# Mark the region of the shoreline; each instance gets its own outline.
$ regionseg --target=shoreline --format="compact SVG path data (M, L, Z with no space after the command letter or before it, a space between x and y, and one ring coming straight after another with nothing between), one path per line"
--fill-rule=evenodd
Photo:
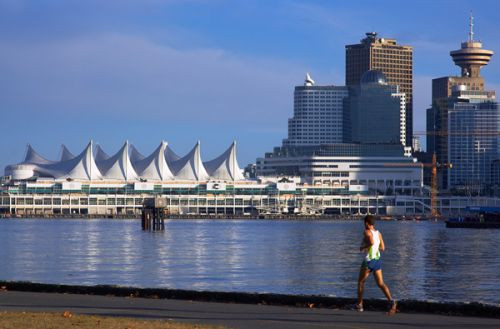
M158 299L165 299L223 303L284 306L302 308L316 308L347 309L356 302L356 298L336 297L331 297L319 295L295 295L264 293L225 292L188 290L161 288L144 288L103 285L92 286L51 284L17 281L0 281L0 292L5 291L35 292L48 293L90 295ZM456 316L484 317L500 319L500 305L475 302L446 302L411 300L398 300L398 311L405 313L420 313ZM385 311L387 307L387 301L380 299L364 299L364 308L368 311Z
M366 215L277 215L271 214L255 216L233 215L174 215L170 214L165 220L201 219L206 220L294 220L315 221L319 220L338 221L361 221ZM109 219L113 220L128 219L141 220L141 216L131 215L110 215L106 216L100 215L76 215L71 215L8 215L10 216L0 215L0 219L56 219ZM378 216L380 221L433 221L444 222L446 218L441 218L431 219L426 217L410 216Z

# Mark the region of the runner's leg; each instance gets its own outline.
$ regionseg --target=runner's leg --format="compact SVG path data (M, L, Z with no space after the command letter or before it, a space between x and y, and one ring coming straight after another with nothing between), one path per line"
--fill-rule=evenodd
M387 299L390 301L392 300L392 297L389 290L388 286L384 283L382 274L382 270L376 270L378 271L374 271L374 277L376 282L378 286L383 292Z
M393 300L390 292L389 289L385 283L384 283L382 274L382 270L376 270L378 271L374 271L374 277L378 286L383 292L390 303L390 308L387 314L392 315L396 314L397 310L397 304L395 300Z
M361 267L360 270L358 280L358 305L362 305L363 299L364 284L368 277L369 277L370 273L369 269L365 267Z

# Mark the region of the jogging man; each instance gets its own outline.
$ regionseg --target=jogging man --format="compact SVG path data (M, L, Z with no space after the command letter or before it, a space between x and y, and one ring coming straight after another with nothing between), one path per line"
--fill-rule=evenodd
M364 235L360 249L361 252L366 253L361 266L358 281L358 301L356 307L357 311L363 311L363 297L364 285L370 274L373 272L377 285L383 292L390 304L390 308L387 314L390 315L395 315L397 308L397 303L391 296L388 286L384 283L382 273L380 255L380 251L385 251L385 245L381 233L375 229L375 217L371 215L367 215L364 220L364 227L365 225Z

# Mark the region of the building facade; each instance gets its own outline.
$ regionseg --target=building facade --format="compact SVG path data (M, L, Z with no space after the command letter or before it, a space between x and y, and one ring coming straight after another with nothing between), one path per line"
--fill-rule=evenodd
M269 177L278 177L283 176L299 178L299 182L303 184L328 186L337 189L340 194L361 189L370 194L388 194L417 195L421 193L423 185L422 165L412 158L404 154L404 147L400 144L333 144L310 147L287 147L275 148L274 152L266 154L264 158L257 159L257 176L265 182Z
M405 147L405 94L399 92L399 87L388 85L386 76L380 71L370 70L363 75L360 85L348 87L326 86L317 86L307 73L304 86L295 87L294 102L294 117L289 120L289 135L283 144L256 161L256 177L262 181L268 181L278 177L296 177L300 184L327 186L336 190L338 194L347 194L360 189L368 193L384 195L388 193L413 195L421 193L422 185L422 166L411 157L410 148Z
M308 73L305 82L303 86L296 86L294 93L294 105L293 118L288 119L288 138L282 141L284 146L303 146L323 144L339 143L343 143L343 101L348 95L348 91L347 87L341 86L316 86Z
M103 218L108 217L140 217L144 200L159 197L164 198L166 207L170 214L182 216L204 216L231 215L254 218L261 214L277 214L296 213L305 215L324 214L363 215L369 214L388 215L424 215L430 212L430 201L428 196L408 195L373 195L361 190L353 190L342 193L335 187L272 183L267 184L243 183L228 184L215 190L213 185L204 183L176 184L155 184L154 190L146 191L135 189L133 184L117 183L113 185L93 184L84 184L81 188L63 189L62 183L39 181L35 182L22 182L16 186L6 185L0 187L0 216L39 217L61 216L66 218L70 216ZM444 215L455 216L466 213L467 206L500 206L500 198L478 198L447 196L442 196L437 199L437 210Z
M448 116L447 138L448 152L448 158L453 167L448 170L448 187L452 189L461 189L466 192L479 194L483 190L494 185L494 177L491 172L495 160L500 159L498 140L498 134L500 130L500 110L499 105L495 100L495 92L488 91L467 90L467 86L456 86L450 98L447 112Z
M406 145L411 147L411 143L413 134L413 50L411 46L401 45L397 44L396 39L379 38L375 32L368 32L366 36L360 43L346 46L346 85L351 86L355 86L359 85L362 75L369 70L379 70L385 74L390 85L398 85L400 92L406 94L406 108L405 127Z
M426 121L427 125L427 151L431 153L436 153L438 163L450 163L448 156L448 117L449 103L452 96L453 88L457 86L463 86L470 91L485 91L485 82L480 73L480 69L487 64L494 52L482 48L482 43L474 40L472 17L471 16L469 36L468 41L462 43L461 48L450 52L450 54L455 64L461 68L461 76L450 76L438 78L432 80L432 108L426 110L427 117ZM447 189L449 180L448 177L449 170L443 170L439 172L439 178L438 182L441 189Z
M381 71L375 70L369 70L363 74L362 78L358 86L351 86L349 90L349 97L345 99L344 142L348 143L389 144L396 144L400 143L406 146L406 98L404 93L400 93L398 86L389 85L386 77Z

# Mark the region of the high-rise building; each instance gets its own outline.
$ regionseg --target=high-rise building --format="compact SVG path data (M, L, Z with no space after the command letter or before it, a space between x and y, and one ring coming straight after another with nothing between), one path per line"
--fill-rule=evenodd
M386 75L389 85L395 85L399 86L399 92L406 94L406 116L405 120L406 134L406 145L411 147L413 132L413 52L412 46L398 45L395 39L390 39L377 37L377 33L373 32L368 32L360 44L346 45L346 85L351 86L359 85L362 75L369 70L378 70L382 72Z
M349 97L345 99L344 142L360 143L365 144L399 144L406 145L406 132L405 119L406 115L405 106L405 94L399 92L399 86L389 85L386 77L381 71L375 70L369 70L364 73L358 86L351 86L349 92Z
M387 85L387 79L382 72L370 70L364 74L360 84L356 86L317 86L307 73L304 85L295 87L294 98L294 116L288 121L289 129L288 138L283 140L283 145L275 148L256 161L256 177L294 176L302 183L315 185L322 184L338 188L339 193L358 193L362 191L378 194L404 194L409 195L418 193L422 186L422 165L418 163L404 145L405 127L405 94L399 92L399 86Z
M492 175L492 183L495 191L495 195L496 195L500 196L500 159L499 159L492 161L491 177Z
M308 73L303 86L296 86L294 93L294 111L293 118L288 119L288 138L283 140L283 146L305 146L338 143L343 143L343 99L348 96L348 88L344 86L317 86Z
M450 76L438 78L432 80L432 108L427 109L427 151L431 153L436 153L437 161L441 163L449 163L448 154L448 138L447 134L448 122L449 99L452 95L453 86L464 86L470 91L484 91L485 85L484 79L480 74L481 67L487 65L493 53L493 51L482 49L482 43L474 40L473 23L473 18L471 15L469 24L470 28L468 40L462 43L459 50L451 51L450 54L455 64L461 68L461 76ZM440 172L439 184L440 188L446 189L448 185L448 171L444 170Z
M499 159L498 144L498 137L495 133L500 131L500 110L499 105L495 100L495 91L487 91L467 90L467 86L462 85L453 87L452 95L449 99L447 112L448 118L447 136L448 159L453 166L448 172L448 188L463 189L468 192L479 193L487 187L495 185L492 170L495 160Z

